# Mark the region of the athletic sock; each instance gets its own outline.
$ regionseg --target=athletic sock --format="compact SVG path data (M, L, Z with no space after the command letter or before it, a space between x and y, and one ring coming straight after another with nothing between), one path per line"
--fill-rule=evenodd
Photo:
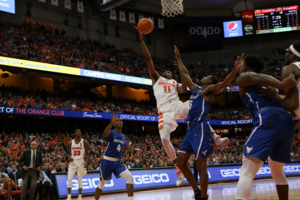
M71 199L71 194L68 194L68 197L66 198Z
M134 199L133 195L132 197L128 197L128 200L134 200Z
M215 140L221 139L221 137L215 133L214 133L210 136Z
M181 172L181 171L177 165L178 164L174 164L175 167L177 172Z

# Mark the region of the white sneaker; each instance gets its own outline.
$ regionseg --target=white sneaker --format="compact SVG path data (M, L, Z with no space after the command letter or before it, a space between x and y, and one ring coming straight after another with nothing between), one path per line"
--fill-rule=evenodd
M217 147L217 149L219 149L223 148L229 144L229 139L227 137L223 137L225 138L222 138L215 140L215 143Z
M67 200L71 200L71 198L67 198Z
M181 171L177 171L177 177L176 186L178 186L178 187L182 185L184 183L185 179L185 178L182 172Z
M82 200L82 197L78 197L78 200Z

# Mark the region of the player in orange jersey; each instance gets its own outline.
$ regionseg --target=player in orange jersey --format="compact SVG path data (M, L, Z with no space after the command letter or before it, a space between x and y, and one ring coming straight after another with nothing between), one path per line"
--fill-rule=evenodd
M155 97L157 102L157 106L159 113L159 122L158 126L162 144L163 144L165 150L176 168L178 177L176 184L178 186L182 185L184 181L184 177L177 165L177 159L174 148L170 140L170 134L176 129L178 125L175 119L186 119L190 108L189 101L183 102L179 100L178 93L182 93L186 92L187 88L183 81L182 86L177 84L177 81L173 79L173 75L171 71L167 70L160 76L158 72L155 70L155 66L152 59L150 54L143 40L143 36L136 27L136 29L139 35L139 39L141 44L142 50L147 62L147 66L150 77L152 79L152 83ZM216 145L220 148L226 146L229 142L228 138L222 138L215 133L211 127L212 136L215 141Z

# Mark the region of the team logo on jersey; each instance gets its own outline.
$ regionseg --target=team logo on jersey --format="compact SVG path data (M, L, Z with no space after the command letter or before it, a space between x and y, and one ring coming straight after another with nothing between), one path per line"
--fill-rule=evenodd
M82 143L80 143L80 146L82 146Z
M207 150L201 152L203 153L201 154L206 155L207 151Z
M229 32L237 32L238 30L238 24L236 22L232 22L228 24L228 28L227 26Z
M248 154L253 150L253 147L248 147L247 145L246 149Z

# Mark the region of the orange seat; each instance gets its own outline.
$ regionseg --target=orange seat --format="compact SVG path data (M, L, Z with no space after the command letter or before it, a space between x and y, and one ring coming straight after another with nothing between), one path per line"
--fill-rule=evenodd
M12 196L17 196L21 195L21 192L20 187L17 186L14 182L15 181L12 181L12 185L15 186L16 190L17 191L12 191ZM4 197L4 199L7 199L7 192L6 192L2 194ZM30 190L28 190L26 194L29 194L30 192Z

